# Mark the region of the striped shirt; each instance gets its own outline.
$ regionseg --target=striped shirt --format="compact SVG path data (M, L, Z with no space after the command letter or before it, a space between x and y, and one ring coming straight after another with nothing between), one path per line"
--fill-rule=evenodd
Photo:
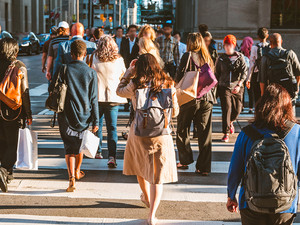
M180 57L179 54L178 42L175 38L171 36L172 37L168 39L164 36L160 36L162 37L158 37L156 40L159 45L159 49L160 55L164 62L167 63L173 63L178 66L179 64Z
M69 36L59 36L55 38L50 42L48 53L48 57L49 56L53 57L53 59L56 59L57 55L58 47L61 42L64 42L69 40Z

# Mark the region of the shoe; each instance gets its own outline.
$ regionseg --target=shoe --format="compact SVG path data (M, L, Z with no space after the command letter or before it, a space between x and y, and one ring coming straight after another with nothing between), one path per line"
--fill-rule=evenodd
M200 170L196 170L195 173L202 176L209 176L209 173L207 172L201 172Z
M222 139L222 142L227 142L225 143L229 142L229 135L227 134L225 134Z
M253 114L253 112L254 114L253 109L249 109L248 115L249 114Z
M179 163L177 165L177 169L180 169L185 170L189 169L189 166L187 165L183 165Z
M116 161L114 157L109 157L109 159L108 164L107 164L109 168L116 168L117 166L117 165Z
M14 177L12 172L10 173L8 173L7 178L7 184L9 184L13 181L11 180L14 180Z
M143 192L140 196L141 201L142 201L147 208L150 208L150 204L145 198L145 196Z
M230 134L234 134L235 133L235 129L233 123L233 121L230 125Z
M69 178L69 186L66 190L66 192L74 192L76 190L75 185L75 176L73 176Z
M7 186L7 172L5 168L0 168L0 190L1 188L2 192L6 192L8 191Z
M97 152L96 156L94 157L97 159L103 159L103 156L101 152Z
M148 225L156 225L158 223L158 219L156 218L152 218L154 219L148 219L147 222Z
M75 176L76 180L81 180L84 176L85 178L85 173L82 171L75 171Z

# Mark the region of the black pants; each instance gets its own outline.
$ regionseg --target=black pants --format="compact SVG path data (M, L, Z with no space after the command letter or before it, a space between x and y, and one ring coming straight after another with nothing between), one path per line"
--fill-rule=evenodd
M242 209L240 212L241 215L242 225L292 225L295 218L296 214L288 213L268 214L263 214L254 212L249 209Z
M18 121L10 121L12 122L4 121L1 117L0 119L0 159L1 167L5 168L9 173L13 173L13 168L16 162L17 158L17 152L19 133L19 129L20 125Z
M251 86L250 90L252 91L254 99L255 104L254 105L257 103L261 96L261 93L260 84L257 80L258 75L258 71L257 73L253 73L251 79Z
M190 128L193 118L197 127L197 131L199 150L199 155L197 161L196 168L202 172L211 172L211 161L212 139L212 113L213 103L206 101L194 100L188 103L187 103L180 107L180 112L177 119L177 135L176 142L179 154L179 160L182 165L188 165L194 162L193 157L193 153L190 144Z
M249 105L248 105L251 110L255 105L254 100L254 93L252 89L252 87L250 84L250 89L246 88L246 82L244 82L245 89L247 89L247 91L249 99ZM244 92L243 97L243 107L245 107L245 96L244 98L245 94L245 90Z
M218 96L220 97L222 112L222 131L225 135L226 134L230 133L230 123L238 118L243 106L243 102L242 101L244 88L242 86L239 93L235 94L234 95L229 87L218 86Z
M169 62L171 63L167 63L166 62L165 67L164 69L166 73L170 73L169 74L174 80L176 73L176 65L175 67L174 62Z

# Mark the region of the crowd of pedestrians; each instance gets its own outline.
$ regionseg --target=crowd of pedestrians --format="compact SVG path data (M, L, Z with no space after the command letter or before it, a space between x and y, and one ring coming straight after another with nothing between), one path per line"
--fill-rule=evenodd
M282 47L282 36L277 33L269 35L267 28L259 28L257 34L260 43L255 44L251 37L244 37L240 50L237 46L237 39L233 34L226 35L223 41L225 54L217 53L214 39L205 24L199 25L199 32L186 34L186 44L182 43L182 33L173 30L172 24L165 24L162 29L155 30L149 25L144 25L140 29L135 25L130 25L126 30L125 36L122 26L117 28L114 36L105 34L102 28L85 29L81 23L69 24L63 21L49 31L51 36L44 46L42 60L42 70L49 82L49 94L53 93L58 82L64 82L67 88L63 111L58 113L59 130L64 144L66 161L69 177L68 193L76 190L75 181L83 178L85 174L81 169L83 158L80 148L84 132L92 125L92 132L99 137L100 143L96 158L102 159L103 123L105 118L108 147L108 167L117 168L117 144L118 140L117 125L120 104L125 104L125 111L130 111L130 125L125 152L123 174L136 176L142 192L141 200L149 209L148 224L157 224L156 214L163 191L163 184L178 181L177 169L187 169L194 161L190 140L191 127L194 127L194 137L198 139L199 154L196 163L195 173L206 177L211 173L212 143L212 117L213 105L220 101L222 112L222 142L228 142L231 135L235 133L234 123L244 108L244 93L246 88L249 96L249 113L255 113L254 119L247 127L243 128L237 139L231 161L228 177L228 196L227 209L231 212L237 211L238 203L235 196L240 184L239 204L243 224L292 224L297 210L298 196L295 192L297 185L300 139L299 126L296 121L295 106L299 88L300 76L300 65L296 54L291 50L287 50ZM26 66L17 59L18 45L14 39L5 38L0 41L0 143L1 147L0 154L0 186L2 191L7 191L7 185L13 178L13 169L16 159L19 128L32 124L32 119ZM218 85L211 87L202 94L200 75L204 73L205 67L216 80ZM180 162L176 164L176 159L172 134L172 120L177 117L176 143ZM6 90L6 82L12 82L7 77L14 77L16 87L11 96ZM195 82L197 86L192 97L183 95L182 84L188 80L192 87L187 87L184 93L191 93ZM269 170L260 167L265 173L258 173L256 161L267 166ZM255 188L258 181L264 183L264 188ZM282 191L284 195L279 195L274 189ZM284 163L276 167L274 161ZM279 175L290 179L278 179ZM272 170L279 174L268 174Z

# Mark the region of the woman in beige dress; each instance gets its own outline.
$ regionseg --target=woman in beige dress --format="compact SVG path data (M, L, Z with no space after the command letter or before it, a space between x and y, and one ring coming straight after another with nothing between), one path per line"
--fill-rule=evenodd
M123 173L126 175L136 175L142 191L141 200L150 210L148 221L148 224L156 224L157 222L155 215L161 199L164 183L177 182L177 174L175 153L173 140L171 134L154 137L141 137L135 135L135 118L131 125L125 152ZM117 89L117 93L120 97L131 98L134 110L136 110L136 89L145 88L149 87L152 90L160 91L161 89L168 88L172 88L172 96L173 106L172 115L173 117L177 116L179 109L173 80L168 75L164 73L156 59L152 54L147 53L140 56L138 60L133 62L121 81Z

